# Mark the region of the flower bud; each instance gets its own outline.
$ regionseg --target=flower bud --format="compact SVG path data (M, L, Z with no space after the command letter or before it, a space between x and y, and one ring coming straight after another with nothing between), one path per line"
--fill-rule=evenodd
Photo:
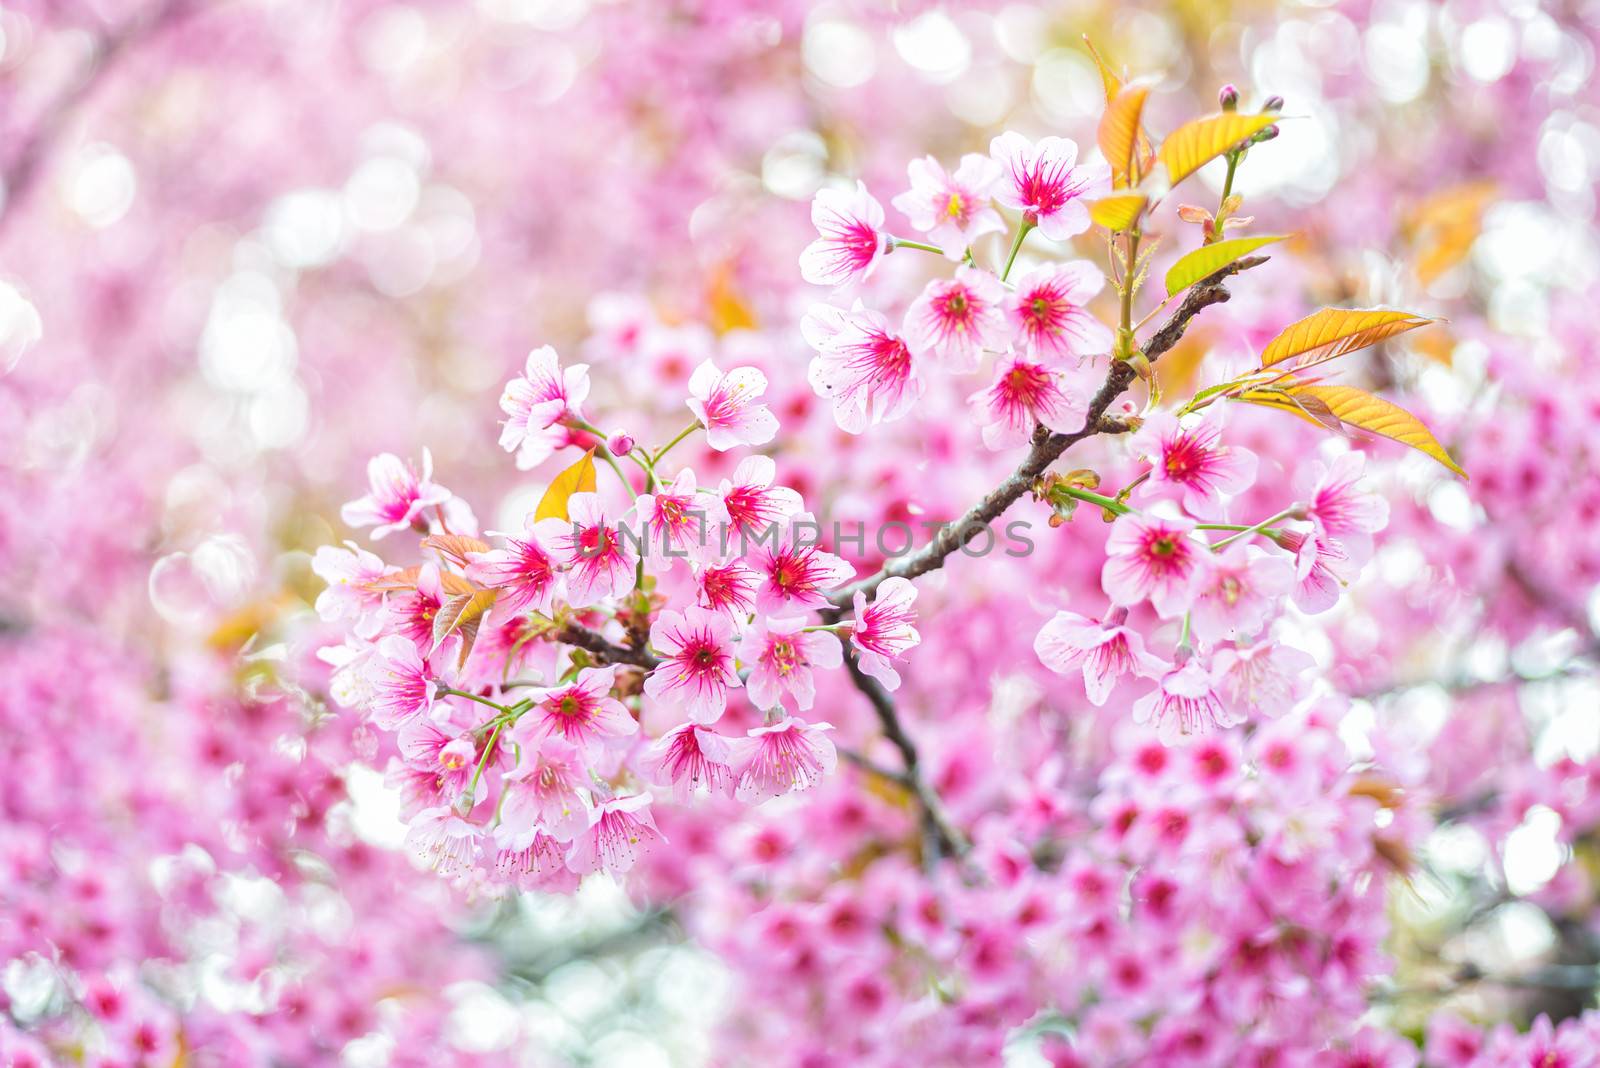
M625 457L635 448L635 439L625 431L614 431L607 439L606 444L608 450L616 457Z
M1236 110L1239 102L1239 93L1237 89L1231 82L1223 86L1219 93L1219 102L1222 110L1230 112Z
M1260 131L1253 136L1252 141L1258 143L1269 141L1275 138L1279 135L1279 127L1275 124Z
M1275 95L1268 98L1262 106L1262 111L1274 113L1281 112L1285 104L1284 97Z

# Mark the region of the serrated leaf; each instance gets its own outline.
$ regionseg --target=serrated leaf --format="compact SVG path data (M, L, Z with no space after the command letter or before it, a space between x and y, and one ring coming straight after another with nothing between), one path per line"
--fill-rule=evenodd
M1352 309L1324 308L1289 326L1268 344L1262 354L1262 368L1269 367L1297 357L1297 367L1303 367L1330 360L1437 320L1402 311L1379 309Z
M1139 178L1137 149L1139 140L1142 109L1149 92L1149 86L1136 84L1123 87L1107 105L1098 127L1098 143L1111 168L1114 187L1120 189L1136 184Z
M460 566L465 567L469 561L469 554L488 552L492 548L489 544L475 537L451 534L438 534L424 538L420 544L423 549L433 549Z
M453 597L443 602L434 617L432 633L433 649L437 648L452 635L459 635L463 641L458 658L458 666L464 665L472 649L482 618L495 601L499 590L481 589Z
M1145 207L1147 200L1145 196L1137 194L1120 194L1103 198L1091 203L1089 207L1091 219L1097 224L1112 232L1128 230L1135 224Z
M1323 402L1313 397L1296 395L1282 389L1246 390L1235 399L1243 402L1288 412L1322 429L1340 432L1344 428L1339 420Z
M549 518L568 519L568 501L573 493L592 492L598 487L592 447L575 463L557 475L541 499L535 511L535 522Z
M1222 112L1186 123L1171 134L1162 142L1158 151L1159 158L1167 168L1170 184L1174 186L1205 164L1256 133L1277 122L1281 116L1272 113L1246 114L1235 112Z
M1173 296L1260 247L1286 239L1288 235L1264 235L1252 237L1227 239L1199 247L1180 258L1167 273L1165 280L1168 297Z
M1103 89L1108 106L1122 89L1122 80L1114 73L1087 36L1086 34L1083 39L1085 45L1095 63L1102 80Z
M1454 473L1466 478L1466 472L1455 462L1422 421L1404 409L1386 400L1351 386L1321 384L1291 387L1289 392L1302 401L1312 398L1321 402L1343 423L1393 440L1429 455Z

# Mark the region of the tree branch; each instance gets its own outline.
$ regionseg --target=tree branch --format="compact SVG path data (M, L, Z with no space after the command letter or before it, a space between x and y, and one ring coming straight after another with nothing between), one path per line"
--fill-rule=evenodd
M1121 432L1127 425L1114 419L1101 426L1106 411L1133 382L1137 374L1129 362L1114 362L1089 408L1084 429L1070 434L1052 433L1042 426L1035 427L1032 448L1014 473L968 510L957 522L943 526L931 541L918 551L889 561L876 574L836 591L829 597L836 609L849 607L857 591L871 596L882 582L891 577L914 578L942 567L948 557L969 543L1029 490L1047 467L1074 444L1104 431ZM1171 317L1141 347L1140 351L1151 364L1179 343L1190 321L1205 308L1231 299L1223 283L1228 277L1266 262L1266 257L1248 257L1228 265L1191 288Z
M599 632L575 623L570 623L554 633L554 638L559 642L581 648L592 654L601 664L625 664L651 670L660 663L659 659L647 649L620 645L612 642Z

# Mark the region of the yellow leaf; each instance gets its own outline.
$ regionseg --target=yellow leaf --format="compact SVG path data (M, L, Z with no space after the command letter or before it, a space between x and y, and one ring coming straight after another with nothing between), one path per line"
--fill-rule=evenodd
M1289 392L1298 397L1311 397L1323 403L1343 423L1390 439L1418 450L1433 458L1453 472L1466 478L1466 472L1454 461L1421 420L1393 403L1354 387L1339 385L1307 385L1291 387Z
M1269 367L1290 359L1298 358L1296 366L1305 367L1330 360L1435 321L1430 318L1396 310L1324 308L1289 326L1268 344L1262 355L1262 367Z
M1121 194L1106 197L1091 203L1089 207L1091 219L1099 225L1113 232L1130 229L1138 219L1147 202L1147 198L1137 194Z
M1086 35L1082 38L1096 65L1101 77L1106 100L1108 106L1122 89L1122 81L1112 70Z
M1287 235L1264 235L1253 237L1228 239L1202 246L1181 257L1167 273L1165 282L1168 295L1172 296L1259 248L1286 239Z
M1108 104L1098 127L1098 143L1111 168L1115 188L1127 188L1137 183L1140 178L1137 153L1142 109L1149 90L1148 85L1130 85L1120 91Z
M1174 186L1212 159L1279 120L1280 116L1272 113L1250 114L1223 112L1186 123L1167 137L1159 147L1159 157L1167 169L1170 183Z
M597 486L596 471L593 460L594 449L589 449L577 462L557 475L539 502L535 514L535 521L551 518L568 519L568 500L572 494L580 492L593 492Z
M1325 404L1311 397L1298 397L1281 388L1246 390L1237 396L1237 400L1259 406L1272 408L1290 413L1322 429L1338 431L1343 427Z
M499 590L491 589L482 589L450 598L442 603L433 620L432 636L434 650L453 634L460 634L462 644L458 659L458 665L464 665L472 649L482 617L495 602Z
M433 549L463 568L468 564L470 554L488 552L492 548L488 543L472 536L451 534L437 534L423 539L419 546L424 549Z

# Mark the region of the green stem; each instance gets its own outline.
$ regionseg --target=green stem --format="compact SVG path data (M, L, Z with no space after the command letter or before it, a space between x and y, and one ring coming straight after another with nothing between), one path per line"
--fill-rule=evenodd
M1190 641L1191 619L1190 614L1186 612L1183 617L1178 644L1181 649L1190 646Z
M661 462L662 458L672 449L700 427L701 425L698 420L688 426L658 451L650 461L649 465L652 469Z
M1133 354L1134 340L1132 321L1132 305L1134 293L1138 249L1142 234L1136 229L1128 232L1120 297L1119 328L1117 340L1118 358L1127 360Z
M503 714L509 714L510 709L506 706L476 694L452 688L439 686L435 690L436 694L456 696L468 699L495 709Z
M477 764L473 776L465 793L469 797L473 797L488 759L494 748L501 732L506 724L502 723L496 724L485 745L484 751Z
M1290 517L1294 512L1295 508L1289 508L1257 524L1242 528L1236 533L1219 541L1211 546L1213 551L1219 551L1233 542L1245 537L1265 532L1275 524Z
M1074 498L1098 506L1106 511L1119 516L1127 514L1136 510L1119 500L1078 487L1063 484L1059 484L1053 488L1053 492Z
M1008 279L1021 247L1027 234L1034 228L1036 224L1024 218L1019 225L1009 252L1000 280L1005 283Z
M1238 164L1242 158L1242 154L1229 152L1227 156L1228 165L1221 197L1224 203L1230 195Z
M920 242L896 238L890 238L890 248L910 248L937 254L944 255L944 250L938 246Z
M574 427L588 432L598 439L595 451L611 468L632 498L637 496L630 482L606 444L607 435L596 426L580 418L571 418L567 421Z

